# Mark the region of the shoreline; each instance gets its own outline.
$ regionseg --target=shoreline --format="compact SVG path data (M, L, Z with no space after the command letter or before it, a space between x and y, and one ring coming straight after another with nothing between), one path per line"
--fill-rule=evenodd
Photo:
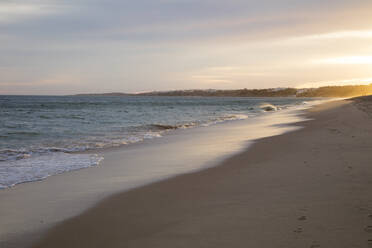
M49 177L45 180L19 184L14 187L0 191L0 198L3 203L0 207L0 214L2 218L0 225L0 247L25 247L42 237L43 233L62 221L78 215L110 196L122 192L180 175L196 172L220 164L223 160L249 148L254 140L258 138L277 135L300 128L291 124L304 120L299 114L301 110L293 109L274 112L261 115L252 119L228 122L207 127L185 129L170 133L161 138L122 148L103 150L101 155L105 157L100 166L92 167L88 169L72 171Z
M271 104L261 101L254 100L244 101L243 104L235 100L227 103L227 110L223 110L211 113L208 112L208 106L203 110L212 115L205 118L197 114L191 118L179 118L180 121L174 121L167 119L163 124L163 119L155 118L144 118L144 123L136 121L136 125L119 124L122 121L127 122L121 119L110 119L106 121L105 115L101 112L103 119L100 124L102 128L107 130L94 134L95 138L91 137L90 131L79 141L75 140L67 135L65 141L62 134L50 138L42 137L48 134L35 128L31 130L24 130L25 140L21 139L17 143L17 139L5 144L5 147L13 147L14 149L4 149L0 151L0 156L4 163L1 163L0 172L0 189L10 188L15 185L35 181L39 181L54 175L75 170L97 166L103 157L99 157L97 153L103 154L107 151L115 149L125 149L138 143L148 143L147 141L159 138L173 132L190 128L202 128L239 120L248 119L253 119L257 117L275 112L282 109L287 109L306 108L319 102L326 100L314 99L307 101L295 99L281 101L276 100ZM104 123L117 123L113 125L121 126L121 134L117 134L113 135L115 128L110 128L110 124L106 127ZM45 120L54 119L42 114L38 123L41 126L46 125ZM203 98L198 98L197 102L203 105L211 102ZM92 118L87 115L82 114L79 118L75 117L72 119L87 119ZM82 129L74 122L70 127L75 130ZM25 145L33 139L35 143L33 147ZM26 166L30 168L26 173L22 173L22 168ZM15 148L24 143L26 148ZM220 104L212 101L213 108ZM71 125L66 123L65 124L56 122L55 125ZM191 113L186 109L185 117ZM46 144L40 144L40 140L44 140ZM38 138L32 138L34 134L35 136L42 135ZM97 128L92 125L86 129L93 128ZM125 102L134 103L127 100L122 100ZM167 114L163 114L166 119L167 118ZM188 106L187 100L184 105ZM142 99L143 102L150 101ZM156 104L161 104L164 102L159 102ZM118 113L123 113L120 109ZM28 137L28 133L33 134ZM75 133L84 133L79 131ZM105 110L110 113L109 109ZM60 145L52 145L55 143ZM236 105L239 105L236 110Z
M371 157L369 153L372 141L372 120L349 99L317 106L307 112L306 116L314 120L302 122L303 129L277 136L260 139L249 149L226 160L220 165L197 172L182 175L111 196L80 215L65 221L49 230L46 236L35 247L205 247L209 245L220 247L272 247L274 243L278 247L365 247L370 245L372 220L372 200L368 196L372 189L372 168L367 168Z

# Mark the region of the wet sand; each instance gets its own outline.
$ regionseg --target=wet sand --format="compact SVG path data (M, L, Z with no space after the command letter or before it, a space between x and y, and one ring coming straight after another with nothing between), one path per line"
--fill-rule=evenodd
M183 175L112 196L82 214L61 223L49 230L47 234L35 247L163 247L261 247L307 247L311 248L322 247L372 247L372 135L371 98L360 99L354 101L348 100L333 102L318 106L308 111L306 115L314 120L301 123L304 129L278 136L260 139L248 150L224 161L221 165L198 172Z

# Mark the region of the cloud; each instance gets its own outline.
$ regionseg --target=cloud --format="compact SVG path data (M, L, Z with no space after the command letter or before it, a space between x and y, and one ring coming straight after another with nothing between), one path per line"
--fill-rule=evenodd
M215 83L231 83L240 79L250 77L262 76L269 75L266 73L262 73L255 71L253 71L249 68L240 67L226 66L221 66L219 67L208 67L196 72L197 73L190 76L191 80L196 80L201 83L208 83L206 84Z
M207 83L209 87L248 87L273 86L285 83L293 85L322 77L326 80L331 80L337 70L331 66L346 66L341 63L312 63L333 58L363 56L372 50L372 20L370 16L371 0L315 0L311 1L299 0L203 0L140 0L136 1L120 0L17 0L0 2L0 69L2 76L0 83L2 90L10 82L14 85L30 82L35 86L31 91L45 90L42 83L52 78L61 78L58 83L48 85L48 90L63 92L61 85L66 84L65 92L78 91L99 91L105 85L105 89L115 91L136 91L174 88L194 88ZM367 68L348 70L348 77L358 78L369 77ZM74 78L63 78L58 75L73 75L79 83L72 87L70 83ZM325 67L331 70L327 75Z
M307 35L309 36L295 37L291 39L298 42L300 41L313 40L325 40L346 39L356 39L354 38L361 39L368 39L372 38L372 30L368 29L366 30L357 30L345 31L333 32L317 34Z
M4 1L0 2L0 23L4 28L4 25L10 25L15 22L26 21L30 19L39 17L47 15L56 14L60 8L56 9L57 5L53 4L52 5L53 1L46 2L40 1L34 1Z
M330 29L338 30L370 25L368 9L372 8L372 3L365 1L354 1L350 5L350 1L342 0L335 1L329 0L325 2L319 0L309 1L277 0L255 1L251 0L239 1L206 0L202 1L191 0L187 1L142 0L138 1L120 1L116 0L98 1L74 0L76 1L18 1L11 4L7 1L5 6L12 6L9 15L22 16L14 13L23 9L28 9L29 13L22 15L37 17L27 21L7 26L2 26L3 30L12 35L37 39L45 38L62 41L95 40L105 41L110 40L117 40L139 42L159 42L207 40L218 38L232 39L236 38L253 39L265 37L272 38L272 37L324 32ZM349 22L339 22L340 18L347 18ZM323 8L325 3L328 8ZM328 9L332 9L331 13Z
M349 64L354 65L352 64L359 65L365 64L370 65L372 65L372 56L350 56L348 57L342 57L330 58L317 61L315 61L315 63L328 64Z

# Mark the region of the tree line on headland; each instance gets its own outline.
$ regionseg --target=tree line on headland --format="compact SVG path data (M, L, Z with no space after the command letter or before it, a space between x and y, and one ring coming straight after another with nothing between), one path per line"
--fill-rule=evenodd
M367 85L358 85L336 86L328 86L316 88L306 88L302 89L292 88L281 88L259 89L249 89L225 90L185 90L163 91L157 91L142 93L131 94L123 93L115 93L93 94L78 94L81 95L95 95L118 96L193 96L216 97L342 97L351 97L368 95L372 94L372 84Z

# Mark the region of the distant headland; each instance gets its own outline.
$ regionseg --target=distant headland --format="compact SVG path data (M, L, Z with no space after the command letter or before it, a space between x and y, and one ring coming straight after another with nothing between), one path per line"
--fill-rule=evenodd
M211 89L203 90L199 89L189 90L157 91L141 93L122 93L118 92L94 94L78 94L75 96L191 96L214 97L343 97L352 97L368 95L372 94L372 84L367 85L357 85L335 86L329 86L314 88L305 88L301 89L295 88L279 88L257 89L251 89L221 90Z

